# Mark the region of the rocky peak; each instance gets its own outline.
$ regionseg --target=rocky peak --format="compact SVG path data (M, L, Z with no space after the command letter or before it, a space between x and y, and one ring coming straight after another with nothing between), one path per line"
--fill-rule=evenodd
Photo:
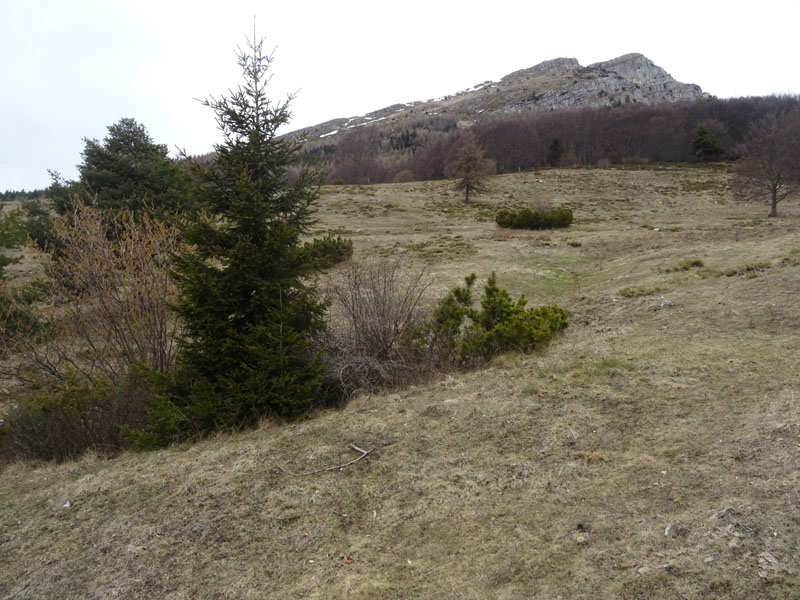
M356 127L380 123L400 129L424 116L448 115L460 126L466 127L489 115L527 111L547 111L565 108L588 107L612 107L633 104L652 104L700 99L709 96L696 85L678 82L663 69L641 54L633 53L584 67L574 58L555 58L507 75L497 82L487 81L471 88L436 100L420 101L388 107L363 116L334 120L303 130L310 137L326 137Z
M567 72L581 67L577 59L573 58L566 58L563 57L545 61L544 61L528 70L532 73L545 73L553 75L562 72Z
M618 74L620 77L641 85L649 83L655 83L674 80L664 69L656 65L649 59L641 54L636 53L632 53L607 61L595 63L589 66L590 69L598 69Z

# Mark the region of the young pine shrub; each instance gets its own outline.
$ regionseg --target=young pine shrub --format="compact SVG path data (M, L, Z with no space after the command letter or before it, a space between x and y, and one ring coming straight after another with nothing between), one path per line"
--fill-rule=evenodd
M346 261L353 257L353 243L351 239L345 238L338 236L334 237L330 234L320 238L316 238L310 242L303 243L303 250L308 253L308 259L315 269L324 270Z
M526 309L527 299L522 295L515 303L506 290L497 285L494 272L486 283L480 311L472 307L472 289L476 278L474 274L466 278L464 287L456 287L436 305L431 323L431 346L433 355L440 361L463 365L489 358L508 351L529 352L548 343L557 333L568 326L569 311L554 305Z

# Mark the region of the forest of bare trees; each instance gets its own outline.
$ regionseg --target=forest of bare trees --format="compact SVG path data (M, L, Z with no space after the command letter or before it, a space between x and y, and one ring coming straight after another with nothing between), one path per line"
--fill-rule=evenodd
M630 105L614 108L588 108L538 113L514 113L483 118L470 128L489 159L495 161L498 174L558 165L696 161L698 156L692 154L692 141L699 128L708 128L721 143L723 150L722 159L735 160L751 125L769 113L792 111L800 105L800 98L792 95L730 99L712 99L690 102L653 105ZM391 124L358 127L337 135L307 142L303 156L307 161L323 168L327 174L327 180L355 184L386 183L401 180L429 180L445 178L447 166L455 159L460 139L466 129L457 126L455 115L429 115L396 131Z

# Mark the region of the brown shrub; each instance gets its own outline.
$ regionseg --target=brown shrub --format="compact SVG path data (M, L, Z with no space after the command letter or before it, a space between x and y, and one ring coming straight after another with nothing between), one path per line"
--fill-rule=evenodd
M392 183L409 183L417 180L416 179L413 170L409 169L402 169L395 174L392 180Z
M427 315L423 306L423 298L430 284L425 268L413 273L403 273L399 259L392 261L375 260L349 264L327 286L327 293L332 302L328 346L331 355L329 371L326 378L329 386L335 384L346 396L362 389L375 390L406 383L419 376L421 372L413 342L414 331Z
M175 228L146 215L135 217L129 211L110 216L76 201L74 211L56 220L52 229L59 249L37 254L49 278L49 295L53 305L38 312L31 306L15 308L47 322L45 340L33 339L24 329L5 338L4 342L22 355L16 376L29 383L38 384L48 380L64 381L65 368L69 367L89 378L99 373L117 383L131 364L139 361L160 372L168 371L176 363L178 326L167 304L175 295L175 288L167 270L169 257L180 245L179 231Z

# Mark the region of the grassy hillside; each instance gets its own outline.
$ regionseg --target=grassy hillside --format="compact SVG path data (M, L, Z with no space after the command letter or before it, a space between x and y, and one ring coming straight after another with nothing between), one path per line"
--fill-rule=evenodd
M541 598L788 598L800 595L800 494L800 371L800 206L788 200L779 219L767 219L767 206L733 202L726 168L653 167L642 170L554 170L492 178L491 193L466 206L445 182L324 189L319 228L354 238L357 257L402 255L410 270L428 262L435 289L442 292L473 271L482 280L495 270L500 284L538 304L557 302L573 311L572 326L544 352L529 356L505 355L480 372L456 373L395 393L358 397L346 407L294 425L264 423L261 430L147 454L127 454L111 461L93 457L65 465L12 465L3 470L0 495L0 598ZM536 233L501 230L492 222L495 208L533 202L572 206L577 221L570 229ZM371 453L345 468L302 474L350 462L362 454L351 445Z

